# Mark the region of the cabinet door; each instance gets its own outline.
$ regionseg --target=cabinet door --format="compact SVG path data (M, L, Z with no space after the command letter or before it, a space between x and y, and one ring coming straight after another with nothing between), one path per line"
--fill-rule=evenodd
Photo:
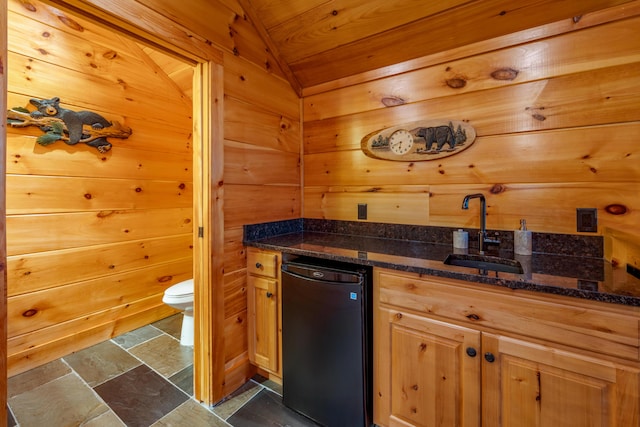
M251 362L274 373L278 373L278 303L278 281L249 275L248 280L248 288L247 292L249 321L248 326L249 350L249 357Z
M633 367L623 366L609 361L557 349L498 335L483 334L482 342L483 354L483 426L522 427L592 427L639 426L639 370Z
M476 427L480 425L480 377L481 371L480 332L467 328L396 310L382 307L378 310L379 329L376 333L376 382L375 423L388 426L425 426Z

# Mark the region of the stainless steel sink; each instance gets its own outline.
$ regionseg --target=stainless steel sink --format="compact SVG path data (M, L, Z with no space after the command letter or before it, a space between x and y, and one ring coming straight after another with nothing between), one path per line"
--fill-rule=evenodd
M520 274L524 273L521 263L517 260L484 255L466 254L449 254L443 264L475 268L482 270L488 270Z

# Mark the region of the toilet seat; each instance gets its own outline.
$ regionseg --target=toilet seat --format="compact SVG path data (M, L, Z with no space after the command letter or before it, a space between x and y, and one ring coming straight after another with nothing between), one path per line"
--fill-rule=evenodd
M170 305L173 304L183 304L193 302L194 296L194 283L193 279L189 279L182 282L176 284L168 288L164 293L163 302L164 302Z
M193 295L194 291L194 283L193 279L189 279L182 282L175 284L168 288L165 292L166 295L174 296Z

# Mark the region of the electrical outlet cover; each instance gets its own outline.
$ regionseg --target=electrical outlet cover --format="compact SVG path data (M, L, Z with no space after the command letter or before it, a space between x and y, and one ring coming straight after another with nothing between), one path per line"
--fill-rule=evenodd
M597 208L577 208L577 232L597 232Z

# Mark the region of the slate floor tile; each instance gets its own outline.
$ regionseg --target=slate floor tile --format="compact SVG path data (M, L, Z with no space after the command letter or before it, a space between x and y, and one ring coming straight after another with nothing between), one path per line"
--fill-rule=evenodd
M179 313L180 314L173 315L155 322L151 325L161 330L179 340L180 338L182 324L183 314Z
M152 427L174 427L178 426L201 427L230 427L230 425L216 416L201 405L193 400L188 400L176 409L152 425Z
M188 396L172 384L145 365L141 365L94 388L100 396L128 427L147 427L159 420L188 399Z
M9 409L8 407L7 410L7 427L12 427L16 426L16 422L13 416L13 415Z
M24 393L55 379L59 378L71 372L71 369L65 363L58 359L23 373L14 376L8 379L7 384L8 394L8 398Z
M254 382L249 381L235 391L221 402L220 402L213 408L213 412L217 414L221 418L226 420L236 412L241 406L245 404L263 389L263 388Z
M190 365L168 378L170 381L177 386L188 395L191 396L194 394L193 389L193 384L194 380L193 375L193 365Z
M149 325L148 325L124 334L119 336L112 339L112 341L124 348L128 349L134 346L142 343L160 335L163 332Z
M89 385L93 387L119 375L141 364L141 362L113 342L106 341L69 355L63 358Z
M260 384L274 392L282 397L283 389L282 385L275 382L261 375L257 374L252 377L252 380L259 384Z
M235 427L253 427L276 426L301 427L317 427L317 424L310 420L284 406L280 396L268 390L263 389L226 421Z
M83 425L110 410L83 381L75 373L71 373L9 399L9 404L16 418L22 426L78 426Z
M193 348L189 346L181 346L179 341L165 334L164 334L129 349L129 352L137 357L145 363L165 377L169 377L179 372L188 366L193 364Z
M110 410L82 425L82 427L127 427L117 416L112 410Z

